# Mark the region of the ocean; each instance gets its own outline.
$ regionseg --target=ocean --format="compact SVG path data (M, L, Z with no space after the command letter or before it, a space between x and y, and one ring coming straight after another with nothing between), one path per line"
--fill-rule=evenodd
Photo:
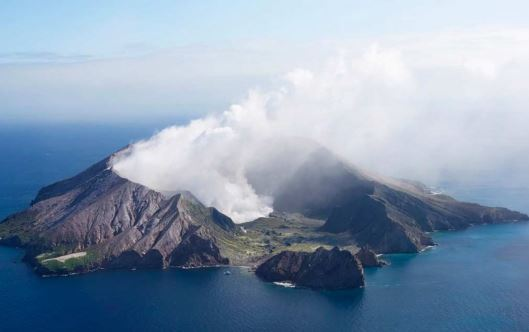
M346 291L319 291L297 288L289 288L261 281L245 268L213 268L185 270L179 269L136 271L102 271L78 276L41 278L21 261L23 250L0 246L0 331L331 331L529 331L529 223L472 227L463 231L434 233L434 239L439 245L420 254L386 255L391 265L380 269L366 269L366 288ZM0 219L27 206L40 187L74 174L130 142L150 135L156 127L62 126L20 126L0 126L0 151L3 157L0 166ZM522 199L519 191L510 191L503 188L454 188L450 189L457 197L485 203L494 201L529 212L529 202Z

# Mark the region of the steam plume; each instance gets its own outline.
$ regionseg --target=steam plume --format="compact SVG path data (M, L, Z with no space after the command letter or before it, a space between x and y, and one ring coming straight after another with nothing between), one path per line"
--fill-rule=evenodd
M299 137L320 143L360 166L390 175L415 178L433 182L453 171L463 177L472 174L473 170L486 163L489 169L497 169L507 161L529 166L528 157L521 157L519 153L528 151L529 133L526 127L529 122L527 109L529 93L525 78L529 76L528 50L515 43L510 45L510 52L497 53L493 43L488 46L480 45L480 52L466 46L457 48L458 36L451 36L448 43L446 39L417 42L398 47L369 46L361 53L345 50L318 68L293 70L285 75L277 87L266 91L252 89L241 103L232 105L227 111L195 120L186 125L167 128L147 140L136 143L114 159L113 169L122 176L157 190L170 193L188 189L205 204L214 206L238 222L248 221L272 212L273 190L262 190L263 186L247 175L259 167L272 186L297 166L305 154L283 155L279 161L274 153L292 143L292 137Z

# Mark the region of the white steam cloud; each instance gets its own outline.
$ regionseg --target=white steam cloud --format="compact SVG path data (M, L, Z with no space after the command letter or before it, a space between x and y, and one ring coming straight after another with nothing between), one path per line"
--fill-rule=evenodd
M227 111L195 120L187 125L167 128L147 140L139 142L115 158L113 168L121 176L163 192L190 191L206 204L214 206L238 222L248 221L272 212L273 197L267 191L257 190L248 175L259 162L270 162L271 152L289 143L291 137L302 137L318 142L364 168L394 176L408 177L434 182L440 178L456 174L461 178L475 174L476 169L509 173L506 163L525 170L529 163L529 111L529 33L525 31L490 31L477 33L452 33L362 46L349 46L342 49L340 54L316 68L294 70L286 74L277 87L267 91L251 90L242 102L231 106ZM266 175L270 179L276 179L284 175L284 170ZM275 163L292 165L291 161L274 160ZM518 177L515 181L529 181Z

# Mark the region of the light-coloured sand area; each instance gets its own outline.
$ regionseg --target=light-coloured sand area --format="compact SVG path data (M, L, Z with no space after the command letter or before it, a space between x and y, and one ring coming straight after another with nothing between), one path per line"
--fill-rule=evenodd
M56 260L62 263L71 258L76 258L86 256L87 253L85 252L77 252L79 253L74 253L57 257L46 259L42 261L44 262L54 260Z

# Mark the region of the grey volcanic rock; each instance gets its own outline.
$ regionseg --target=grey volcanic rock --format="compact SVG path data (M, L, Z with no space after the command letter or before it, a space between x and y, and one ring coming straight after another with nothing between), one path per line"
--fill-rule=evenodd
M199 231L193 233L184 239L172 253L170 259L170 265L174 266L189 267L209 266L222 264L223 265L229 264L229 259L222 256L219 249L215 244L215 242L210 235Z
M362 267L359 261L348 251L339 249L335 246L331 251L321 247L312 253L304 252L284 251L270 258L258 266L256 273L259 277L267 281L276 282L291 282L299 286L314 288L329 289L337 289L356 288L364 286L364 277Z
M120 177L109 168L109 157L91 167L79 175L44 188L40 191L30 208L8 218L0 224L0 236L4 237L2 243L26 246L29 256L35 256L44 252L57 252L66 253L90 250L101 266L109 268L162 268L171 265L193 266L225 264L230 262L218 244L234 236L236 227L232 220L215 209L205 207L189 193L180 193L168 198L160 193Z
M272 252L283 250L297 244L304 246L366 246L379 253L416 252L434 243L427 233L436 230L461 229L473 224L495 223L529 219L527 215L502 208L492 208L470 203L460 202L448 196L432 194L425 186L417 182L384 178L366 173L345 162L326 149L308 144L299 154L292 153L298 145L296 141L292 148L284 149L271 145L279 153L271 160L258 160L256 169L248 178L258 193L273 197L275 214L266 218L261 218L242 227L235 225L231 219L214 208L205 206L188 192L182 192L169 197L119 176L110 168L112 156L97 163L78 175L42 188L29 208L0 222L0 244L26 247L25 260L36 265L45 274L83 272L100 268L164 268L170 266L194 267L229 264L246 264L259 261ZM300 263L312 260L300 253L285 253L288 270L295 271L297 259ZM318 288L316 271L288 275ZM87 256L59 264L53 257L85 251ZM316 260L321 271L327 271L323 261ZM365 253L364 264L369 265L369 253ZM327 254L321 251L314 254L316 258ZM333 251L332 259L341 256ZM329 282L336 282L330 276Z
M377 257L376 253L371 250L367 247L363 246L357 253L355 253L356 258L359 260L363 267L381 267L387 264L385 261L381 260Z
M470 203L460 202L448 196L432 194L424 185L412 181L396 180L368 174L343 161L327 149L318 148L279 189L274 195L274 209L280 212L300 213L308 217L324 219L326 223L321 227L320 231L337 234L348 233L359 246L368 246L380 253L417 252L426 247L434 244L427 232L438 230L461 229L473 224L496 223L518 220L529 220L528 215L502 208L492 208Z

